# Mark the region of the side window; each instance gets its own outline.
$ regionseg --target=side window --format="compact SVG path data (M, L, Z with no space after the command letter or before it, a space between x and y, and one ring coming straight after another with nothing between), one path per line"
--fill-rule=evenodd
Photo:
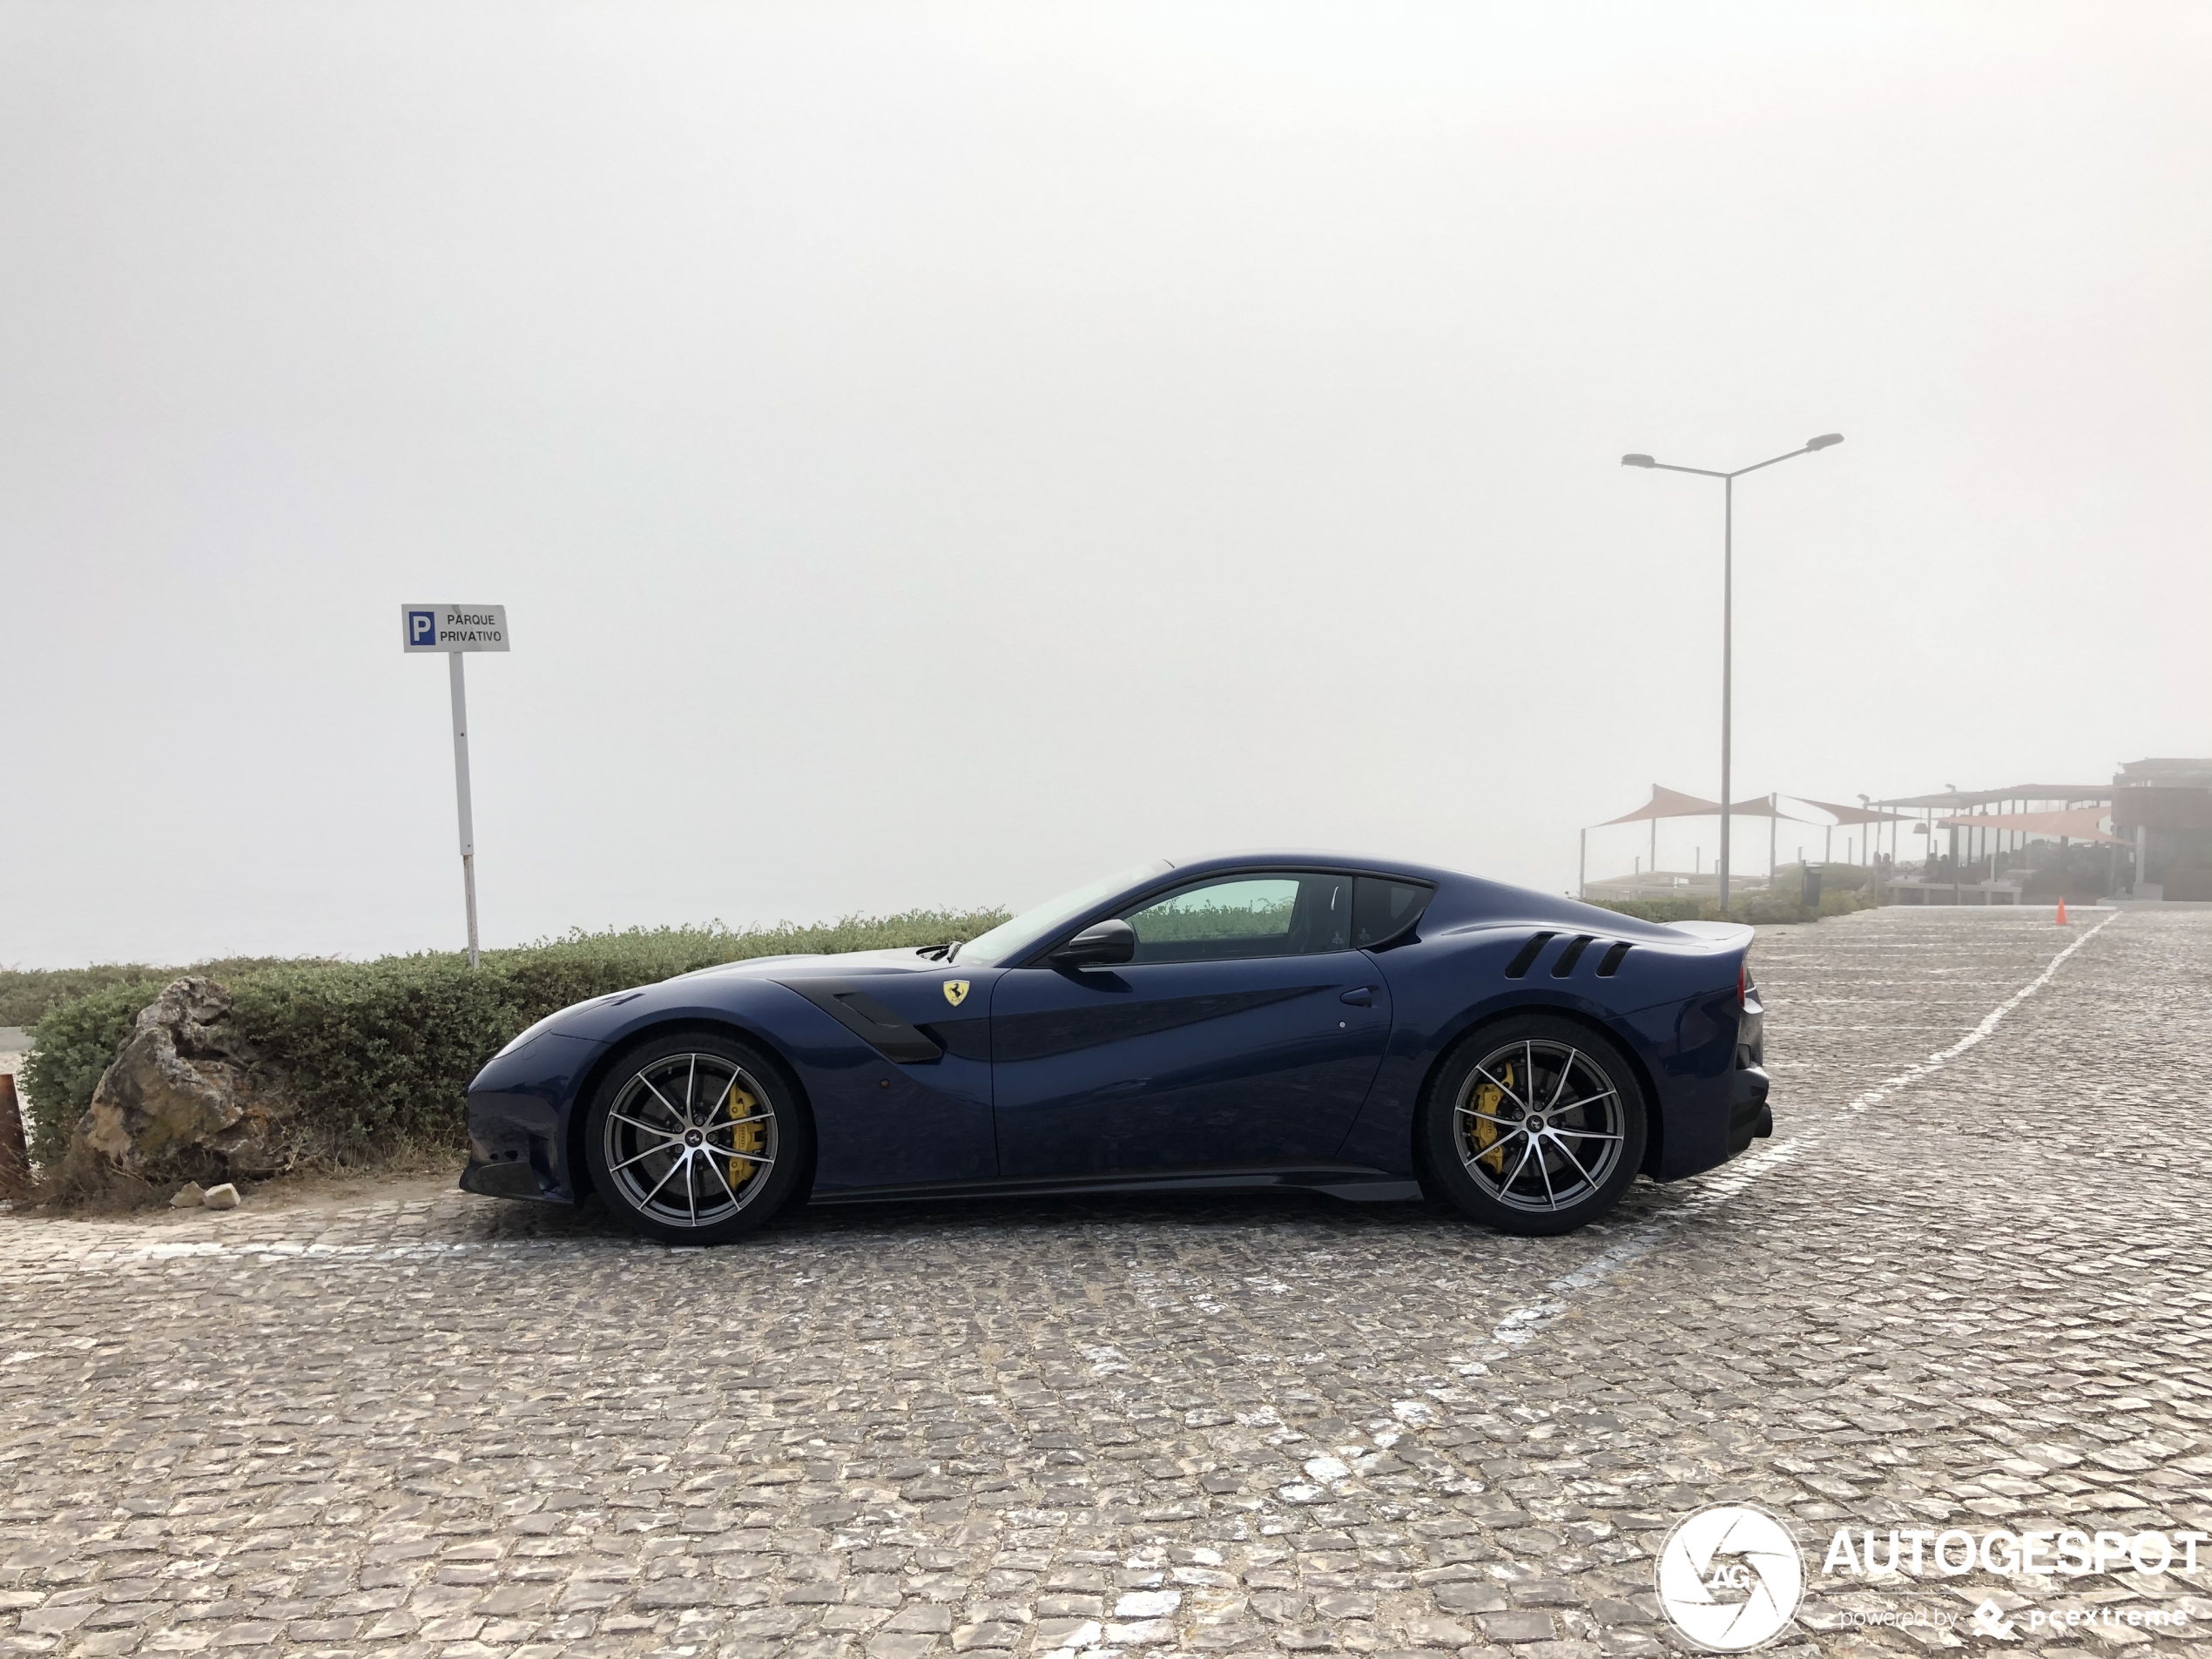
M1309 954L1350 948L1354 881L1347 877L1305 873L1245 874L1201 883L1161 899L1126 917L1136 935L1136 963L1219 961Z
M1352 938L1354 946L1363 948L1387 943L1411 929L1418 921L1433 892L1427 887L1365 875L1359 879L1354 906Z

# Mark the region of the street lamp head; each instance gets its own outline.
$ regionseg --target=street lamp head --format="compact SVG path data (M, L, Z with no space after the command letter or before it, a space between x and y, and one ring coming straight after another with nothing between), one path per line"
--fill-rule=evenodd
M1621 458L1623 466L1648 469L1654 468L1656 464L1654 457L1647 454L1627 454Z
M1806 450L1816 451L1839 444L1844 440L1841 433L1831 433L1810 439L1805 445Z

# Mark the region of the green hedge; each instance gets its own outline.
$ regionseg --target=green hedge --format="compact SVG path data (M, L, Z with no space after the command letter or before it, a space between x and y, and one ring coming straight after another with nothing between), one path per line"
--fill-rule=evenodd
M1824 888L1817 908L1805 907L1791 895L1794 888L1778 892L1756 892L1733 902L1724 918L1716 900L1690 897L1586 900L1596 907L1655 922L1727 920L1752 924L1803 923L1872 907L1877 901L1857 892Z
M733 932L718 927L583 934L523 948L487 952L474 974L461 954L426 954L355 963L292 961L222 976L235 997L231 1020L302 1108L310 1130L336 1157L360 1156L404 1139L459 1142L467 1082L510 1037L546 1015L586 999L729 961L784 953L829 953L914 946L971 938L1007 919L1004 912L914 911L883 918L848 918L833 924ZM166 970L153 977L122 979L61 1004L37 1022L23 1078L37 1161L51 1169L138 1013L168 981Z
M103 964L78 968L53 970L0 970L0 1027L29 1028L61 1006L95 993L125 985L134 986L151 981L159 986L187 973L202 974L226 982L233 975L293 961L289 958L246 957L220 959L185 967L169 968L142 964Z

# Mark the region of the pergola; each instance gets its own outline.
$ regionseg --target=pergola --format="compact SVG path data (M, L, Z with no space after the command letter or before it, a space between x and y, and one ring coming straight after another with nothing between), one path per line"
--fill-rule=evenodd
M2015 847L2034 836L2088 840L2102 838L2063 827L2045 827L2043 820L2080 822L2079 813L2090 811L2097 819L2107 815L2114 799L2112 785L2055 784L2038 782L1979 791L1947 790L1942 792L1873 802L1873 806L1917 813L1931 840L1937 826L1966 831L1970 842L1978 833L1984 843L1979 850L1960 849L1954 839L1953 850L1977 860L1986 854L1993 858L2007 835L2016 836ZM1892 853L1898 853L1892 832Z
M1900 820L1902 815L1866 806L1854 807L1843 804L1825 802L1810 798L1795 798L1835 819L1835 823L1828 826L1829 834L1823 857L1832 855L1832 828L1838 826L1864 825L1876 826L1866 849L1868 864L1873 864L1875 858L1874 838L1878 836L1878 826L1885 822L1893 823Z
M1656 872L1656 829L1659 819L1723 816L1722 804L1653 784L1651 799L1642 807L1602 824L1585 827L1581 833L1581 861L1578 872L1578 893L1587 888L1587 840L1589 827L1608 827L1648 820L1651 826L1651 866ZM1810 822L1779 812L1777 796L1770 795L1763 799L1730 803L1727 815L1769 819L1770 822L1770 880L1774 865L1776 822L1787 817L1791 821Z

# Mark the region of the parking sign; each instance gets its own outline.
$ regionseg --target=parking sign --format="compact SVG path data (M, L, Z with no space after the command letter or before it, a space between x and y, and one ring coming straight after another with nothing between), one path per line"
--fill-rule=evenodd
M402 604L402 645L407 654L446 654L448 658L459 836L467 917L468 958L472 970L480 965L463 655L477 651L507 651L511 649L503 605L415 603Z
M420 602L402 605L403 649L408 652L508 651L510 646L503 604L424 604Z

